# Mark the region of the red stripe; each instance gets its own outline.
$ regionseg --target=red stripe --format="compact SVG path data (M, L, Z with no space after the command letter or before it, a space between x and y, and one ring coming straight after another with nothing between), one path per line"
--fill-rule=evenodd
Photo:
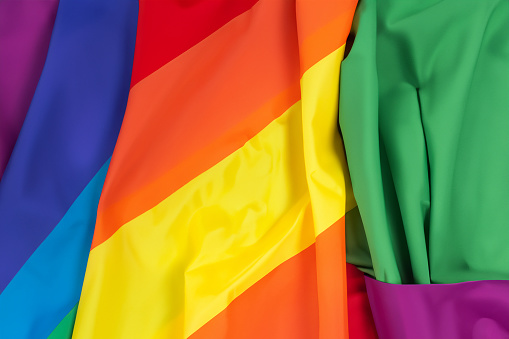
M211 167L240 147L300 98L299 78L302 67L308 67L339 47L346 39L346 35L338 31L339 37L333 34L325 34L345 18L344 26L348 27L353 7L335 8L333 21L328 22L314 16L301 21L306 23L306 29L300 30L296 21L294 0L264 0L231 22L229 26L215 33L141 82L131 90L127 109L101 197L93 243L93 248L106 240L122 225L155 206L190 180ZM302 37L303 49L299 50L299 41Z
M209 168L240 147L293 104L300 99L299 76L299 55L295 17L289 14L295 12L294 3L290 0L279 1L265 0L233 21L230 26L217 32L137 85L131 91L122 127L108 172L98 210L97 224L93 242L94 247L106 240L122 225L156 205L190 180Z
M367 294L365 282L364 278L364 274L351 264L347 264L347 282L348 296L347 300L348 304L348 322L350 338L359 339L374 339L378 338Z
M156 70L208 36L235 17L251 8L259 0L166 0L162 1L140 0L139 7L138 26L133 69L131 83L131 87Z

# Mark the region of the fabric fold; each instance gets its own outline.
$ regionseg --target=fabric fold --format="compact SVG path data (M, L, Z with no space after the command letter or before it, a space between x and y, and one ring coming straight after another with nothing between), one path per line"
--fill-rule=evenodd
M355 40L348 56L342 63L340 90L340 120L354 193L365 233L366 242L358 227L347 227L353 239L349 248L349 262L369 265L365 256L371 255L374 275L378 280L393 283L452 283L476 280L509 280L509 230L507 226L509 193L509 144L507 134L509 118L509 2L499 0L465 2L460 0L418 1L363 0L357 10L358 23Z
M0 120L0 180L6 167L32 99L45 62L59 1L55 0L32 1L28 0L17 0L15 1L0 1Z
M503 280L495 280L475 281L451 284L403 285L385 283L366 277L366 287L378 334L380 339L463 339L467 338L476 339L509 339L509 281Z

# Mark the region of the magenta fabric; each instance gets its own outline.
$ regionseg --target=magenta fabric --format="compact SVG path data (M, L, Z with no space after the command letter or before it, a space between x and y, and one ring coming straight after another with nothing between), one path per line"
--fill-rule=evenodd
M58 6L58 0L0 0L0 180L4 171L28 110L44 65Z
M369 299L377 331L380 339L509 339L509 281L497 280L474 281L451 284L427 284L405 285L389 284L366 277L365 280Z

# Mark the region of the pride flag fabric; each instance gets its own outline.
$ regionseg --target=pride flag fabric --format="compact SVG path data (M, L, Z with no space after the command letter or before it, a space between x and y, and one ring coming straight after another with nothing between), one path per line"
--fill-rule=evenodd
M344 216L354 205L341 142L337 129L338 86L340 65L356 2L323 2L262 0L255 2L205 2L190 9L163 2L141 1L131 90L123 123L108 172L98 209L97 221L74 330L73 337L164 338L348 338L348 312L344 238ZM160 48L160 41L176 35L175 44Z
M0 115L2 123L0 127L0 180L2 176L23 123L44 65L58 5L58 0L38 1L34 2L22 0L15 1L0 1L0 8L0 108Z
M47 338L63 320L62 331L71 334L74 320L72 315L79 300L87 259L94 230L96 210L104 179L122 121L127 100L136 33L137 2L88 0L77 3L70 0L61 0L59 4L43 69L20 132L0 184L0 338ZM33 10L41 6L35 0ZM16 15L16 11L4 15Z
M357 220L348 229L347 259L375 278L366 281L379 338L509 338L509 185L509 96L509 2L496 0L479 2L449 1L407 1L365 0L357 8L356 38L351 51L342 64L340 107L339 119L358 208Z
M509 229L506 217L509 89L509 2L500 0L479 2L443 1L337 0L0 0L0 338L172 338L455 339L509 339Z

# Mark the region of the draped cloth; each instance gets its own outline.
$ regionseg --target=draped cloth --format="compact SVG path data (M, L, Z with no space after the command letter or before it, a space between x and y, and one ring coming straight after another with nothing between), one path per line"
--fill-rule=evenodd
M1 179L13 149L30 104L45 61L58 5L58 0L40 0L36 1L24 0L8 1L0 1L0 134L0 179Z
M136 1L60 0L53 28L43 27L51 31L51 39L42 72L4 175L0 182L0 338L46 338L56 329L55 339L70 337L72 330L94 228L97 206L108 165L121 125L127 101L133 59L138 7ZM23 2L39 14L40 1ZM14 21L19 12L9 11Z
M360 3L354 26L356 34L351 52L342 64L340 103L340 123L358 209L347 224L347 259L379 281L368 280L368 291L380 337L392 338L464 338L467 332L478 338L507 338L509 313L506 296L509 292L509 210L506 205L509 200L509 146L507 134L509 123L509 7L508 1L413 1L367 0ZM497 329L484 337L471 327L481 324ZM443 317L430 306L435 300L437 309L455 303ZM501 300L493 301L493 292L483 295L476 292L489 290L492 283ZM420 284L414 288L397 284ZM418 336L418 328L429 329ZM428 284L450 284L441 287ZM441 295L448 295L447 299L441 301ZM491 308L494 313L482 311Z
M54 19L40 24L48 49L39 53L40 76L30 72L32 93L24 94L25 113L21 110L9 146L14 147L0 186L0 337L13 338L337 338L375 339L376 333L367 297L363 274L345 261L345 221L355 207L342 141L337 125L340 66L357 1L258 0L136 1L61 0L52 4ZM40 2L27 2L27 11L36 11ZM15 21L22 14L10 9L7 14ZM16 33L21 25L6 25Z
M94 236L72 338L349 338L349 319L361 339L375 337L362 286L353 291L362 300L348 304L344 240L345 214L355 206L337 123L339 71L346 40L355 8L355 1L329 1L262 0L258 1L203 1L187 6L171 1L141 1L132 80L127 108L99 204ZM354 268L353 279L359 281Z

